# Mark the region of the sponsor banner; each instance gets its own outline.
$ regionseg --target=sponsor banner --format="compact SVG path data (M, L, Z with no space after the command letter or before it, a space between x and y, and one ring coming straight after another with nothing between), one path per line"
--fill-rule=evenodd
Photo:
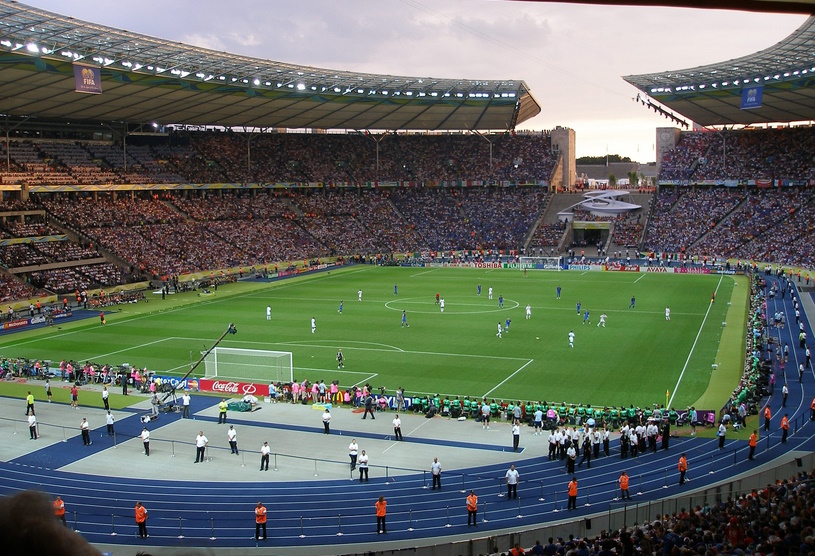
M601 221L574 221L572 224L572 228L576 230L580 229L585 230L610 230L610 223Z
M677 267L673 268L673 273L684 274L711 274L711 269L704 267Z
M405 261L400 264L400 266L405 267L412 267L421 268L425 266L425 263L424 263L420 261Z
M40 315L40 316L30 318L28 322L32 325L41 324L46 322L46 320L45 316Z
M75 64L73 65L75 80L75 92L81 93L98 94L102 94L101 77L100 68L96 67Z
M571 264L567 266L567 270L585 271L592 270L592 265L580 264Z
M172 376L156 375L155 377L161 380L162 384L171 384L175 388L181 390L198 390L199 386L198 379L192 378L181 379L180 377Z
M268 385L264 385L253 383L220 380L200 379L198 382L200 391L220 393L228 396L235 395L233 396L256 395L260 396L259 392L264 392L264 396L268 391Z
M640 268L639 265L628 265L617 262L610 262L604 266L606 271L633 272L640 272Z
M711 274L732 275L743 275L744 273L742 270L715 268L710 271Z
M658 273L667 273L668 269L665 267L650 267L650 266L645 268L646 273L647 272Z
M15 329L29 325L29 319L17 319L3 324L3 329L8 330Z

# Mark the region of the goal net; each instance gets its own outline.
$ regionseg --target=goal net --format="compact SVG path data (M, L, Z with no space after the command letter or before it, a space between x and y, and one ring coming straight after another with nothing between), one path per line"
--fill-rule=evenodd
M523 256L518 259L522 270L549 270L558 271L562 270L562 257L532 256Z
M229 379L238 381L268 383L272 381L277 382L291 382L293 379L292 352L286 352L231 348L216 347L204 358L205 372L205 378L212 378Z

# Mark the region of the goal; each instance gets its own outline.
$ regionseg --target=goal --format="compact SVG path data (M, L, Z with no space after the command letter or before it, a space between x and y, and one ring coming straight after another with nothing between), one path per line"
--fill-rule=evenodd
M204 358L205 372L205 378L214 378L253 382L268 383L272 381L288 383L293 381L292 352L287 352L217 347Z
M543 270L562 271L562 257L530 256L523 256L519 258L520 268L523 270Z

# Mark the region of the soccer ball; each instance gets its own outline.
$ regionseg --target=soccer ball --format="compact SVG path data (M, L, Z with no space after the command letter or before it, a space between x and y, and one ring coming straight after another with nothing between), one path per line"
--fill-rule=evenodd
M539 340L540 338L541 337L536 337L536 340Z

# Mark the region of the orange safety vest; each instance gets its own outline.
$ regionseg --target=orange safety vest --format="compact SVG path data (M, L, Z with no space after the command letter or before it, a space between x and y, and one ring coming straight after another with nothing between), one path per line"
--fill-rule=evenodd
M628 490L629 488L629 476L627 475L621 475L619 481L621 490Z
M381 502L377 501L375 504L376 510L376 516L379 517L384 517L386 514L386 510L387 502L388 501L384 500Z
M678 469L680 472L685 471L687 471L688 467L686 458L684 457L680 457L678 464Z
M469 494L466 500L467 506L468 511L476 511L477 509L477 503L478 505L477 496L474 494Z
M815 399L814 397L812 403L811 401L811 406L810 406L812 410L815 410Z
M781 421L781 424L780 428L784 430L788 430L789 428L789 421L787 417L785 416L784 416Z
M755 433L752 433L749 438L748 445L751 447L756 447L757 443L757 437Z
M57 501L56 499L53 503L54 511L55 516L60 517L64 516L65 512L64 502L61 500Z
M568 492L569 496L577 496L577 491L578 485L577 481L574 480L569 482L568 487Z
M255 508L256 523L263 524L261 523L266 523L267 519L266 513L267 511L264 506L260 506Z
M766 408L765 406L764 415L765 419L770 419L771 417L771 411L768 405ZM815 403L815 400L813 400L813 403Z
M135 509L135 517L136 523L144 523L147 518L147 509L143 506L137 506Z

